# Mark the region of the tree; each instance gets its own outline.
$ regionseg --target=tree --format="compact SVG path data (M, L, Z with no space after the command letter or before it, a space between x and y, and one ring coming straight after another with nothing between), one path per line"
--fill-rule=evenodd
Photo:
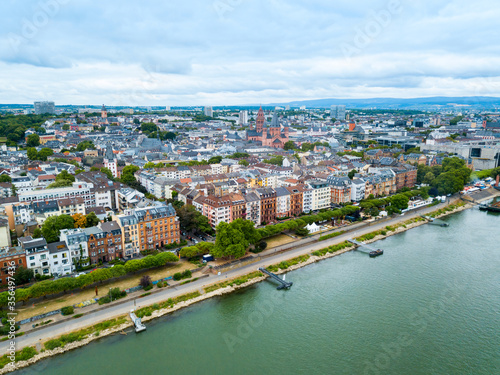
M424 177L423 182L424 183L428 185L432 184L432 183L435 178L434 174L430 171L426 173Z
M86 220L85 227L87 228L96 226L101 222L95 213L96 212L90 212L90 213L86 215Z
M284 150L293 150L297 148L294 142L292 141L287 141L284 145Z
M222 156L213 156L215 157L211 157L208 161L209 164L217 164L221 162L222 160Z
M76 150L81 152L87 150L87 149L94 150L95 150L95 146L92 141L83 141L78 144Z
M149 162L144 165L144 169L150 169L155 168L155 164L153 162Z
M73 182L75 181L75 177L66 170L62 170L56 177L55 181L67 180Z
M100 172L104 173L108 178L109 179L113 181L114 179L113 173L112 172L109 168L103 167L101 169L100 167Z
M197 230L206 233L212 233L213 231L209 223L207 218L197 211L195 207L191 205L184 205L176 210L178 216L180 221L180 226L187 231L195 231Z
M249 243L245 238L244 234L240 231L232 226L224 222L221 222L216 229L217 234L216 239L215 246L212 253L216 258L226 257L230 257L239 258L246 254L245 253Z
M175 133L171 132L167 132L165 135L165 139L173 140L175 139L177 135Z
M16 285L20 285L25 284L30 282L34 275L34 273L32 269L28 269L23 267L24 266L20 266L16 271L14 277Z
M27 149L27 156L29 160L36 160L38 157L38 153L36 149L32 147Z
M144 288L146 288L153 284L150 276L148 275L143 275L140 280L140 286Z
M6 182L10 183L12 182L12 178L9 175L3 174L1 175L0 176L0 182Z
M37 159L42 161L46 161L49 155L50 156L54 154L53 150L49 148L42 148L38 154L38 155Z
M40 145L40 138L38 134L31 134L27 136L27 141L26 143L28 147L36 147Z
M244 166L249 166L249 162L246 160L243 159L239 161L238 164Z
M72 216L72 217L74 221L74 227L77 228L85 228L87 220L86 221L86 216L81 214L82 213L77 213L73 215Z
M35 229L32 236L34 238L41 238L42 236L42 232L40 228L35 228Z
M351 179L352 180L357 172L356 171L355 169L351 169L353 170L349 171L348 175L349 179Z
M60 180L52 183L47 186L47 189L50 189L64 187L68 187L72 186L73 182L70 180Z
M63 131L69 131L70 129L70 125L68 124L64 124L62 127Z
M48 243L55 242L59 241L60 230L65 229L74 229L74 220L71 216L67 215L61 215L59 216L52 216L47 218L42 226L42 234L45 239Z

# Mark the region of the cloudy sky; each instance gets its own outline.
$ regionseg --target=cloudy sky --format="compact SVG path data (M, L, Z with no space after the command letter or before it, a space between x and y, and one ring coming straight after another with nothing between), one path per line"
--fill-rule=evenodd
M144 0L2 0L0 18L0 103L31 103L36 100L52 100L59 104L154 105L230 105L326 98L346 98L452 96L500 96L500 3L483 0L435 0L429 1L385 0Z

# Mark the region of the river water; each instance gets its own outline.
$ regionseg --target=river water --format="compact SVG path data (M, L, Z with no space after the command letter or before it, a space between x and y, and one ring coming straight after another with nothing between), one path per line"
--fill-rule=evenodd
M147 324L147 331L140 334L117 335L101 339L83 348L41 362L17 373L22 374L78 375L123 374L424 374L500 374L500 216L471 209L443 219L451 225L447 228L425 225L374 244L384 250L384 255L373 259L360 252L350 252L289 273L286 278L294 283L290 291L277 291L275 285L267 281L230 295L206 301Z

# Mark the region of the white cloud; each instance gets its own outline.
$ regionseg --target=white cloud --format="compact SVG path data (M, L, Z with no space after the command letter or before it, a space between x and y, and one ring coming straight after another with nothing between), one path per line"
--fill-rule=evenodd
M330 97L363 98L376 96L393 97L491 95L500 96L499 78L499 45L494 31L500 14L500 6L483 0L474 2L442 0L422 3L405 0L349 1L222 0L208 1L203 0L128 2L113 0L102 2L91 0L29 0L21 2L10 0L4 4L0 26L0 78L3 85L0 95L0 103L27 103L41 99L51 99L61 104L158 105L227 105ZM346 46L353 47L346 55Z

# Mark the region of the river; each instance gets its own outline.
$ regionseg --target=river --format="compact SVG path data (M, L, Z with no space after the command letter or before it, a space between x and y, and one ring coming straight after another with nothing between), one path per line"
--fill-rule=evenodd
M443 219L451 225L447 228L425 225L375 243L385 251L383 257L371 258L360 252L350 252L289 273L286 278L295 284L289 291L277 291L275 285L267 281L233 294L209 300L148 323L147 332L103 338L85 347L41 362L17 373L22 374L78 375L123 374L428 374L500 374L500 216L471 209Z

